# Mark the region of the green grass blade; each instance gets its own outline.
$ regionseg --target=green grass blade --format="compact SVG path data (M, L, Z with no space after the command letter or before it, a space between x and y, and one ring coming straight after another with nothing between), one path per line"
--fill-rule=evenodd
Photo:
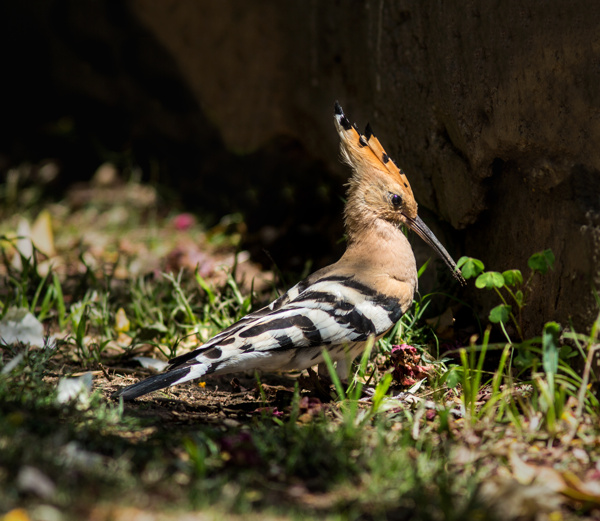
M346 394L343 386L338 376L330 356L326 350L322 351L323 358L329 373L331 379L334 384L339 400L342 401L346 399Z
M65 325L68 318L67 316L65 303L62 288L59 277L56 273L53 273L52 285L57 308L59 326L62 331Z

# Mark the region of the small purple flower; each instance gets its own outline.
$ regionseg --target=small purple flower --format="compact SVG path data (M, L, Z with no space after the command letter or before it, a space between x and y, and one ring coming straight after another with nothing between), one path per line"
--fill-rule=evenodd
M402 352L403 353L408 353L411 355L416 355L417 351L416 347L407 344L403 344L401 345L397 345L393 346L391 351L392 355L396 353Z
M262 407L254 410L254 413L266 414L270 414L275 417L279 418L283 416L284 413L281 411L279 411L277 407Z
M179 231L183 231L187 230L193 226L195 222L195 218L192 214L188 213L183 213L174 217L173 222L175 229Z

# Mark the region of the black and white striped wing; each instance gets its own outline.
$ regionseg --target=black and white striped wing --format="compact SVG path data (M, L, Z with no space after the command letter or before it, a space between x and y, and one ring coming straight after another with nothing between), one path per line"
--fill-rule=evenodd
M245 327L256 323L262 318L268 315L274 310L278 309L289 302L291 294L297 293L296 288L303 282L300 282L278 298L269 305L262 308L245 316L235 323L211 338L199 348L193 351L169 360L170 369L172 369L194 359L200 353L204 353L214 346L218 346L222 342L226 345L231 344L230 338L237 332L241 330Z
M304 349L319 350L327 347L366 341L369 336L380 337L397 322L402 314L402 310L397 299L387 297L376 292L349 276L329 276L307 286L301 282L269 306L249 315L215 337L197 350L172 360L172 369L185 364L210 363L211 367L205 374L224 370L244 370L244 357L248 360L248 370L254 367L271 368L288 368L286 357L292 361Z
M121 391L116 395L128 400L158 389L192 380L210 374L221 374L255 369L274 370L303 369L320 362L323 348L331 352L334 360L344 356L344 347L351 348L365 342L370 336L379 337L389 330L399 319L403 312L398 300L378 293L349 276L330 276L319 279L312 283L305 281L299 283L270 305L245 317L214 337L200 348L171 360L169 369L164 373L151 377Z

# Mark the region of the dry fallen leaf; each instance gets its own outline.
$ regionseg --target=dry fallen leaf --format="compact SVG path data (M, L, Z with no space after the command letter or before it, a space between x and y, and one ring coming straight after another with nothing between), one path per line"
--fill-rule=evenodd
M49 499L56 493L56 486L52 480L37 468L26 465L21 468L17 476L17 486L20 491L33 494L43 499Z
M521 460L517 454L512 452L509 459L513 472L514 478L520 483L524 485L541 485L554 492L559 493L572 499L596 504L600 506L600 481L596 480L590 480L583 482L580 478L570 471L561 472L549 466L528 464Z
M122 333L126 332L130 330L130 322L127 317L125 310L121 307L117 311L115 319L115 329L118 333Z
M132 359L136 361L143 367L146 368L150 368L158 372L162 371L168 366L167 362L153 358L141 356L137 356Z
M52 219L48 210L42 210L33 224L31 231L31 240L37 249L42 253L48 257L52 257L56 255L56 251L54 243L54 238L52 226Z
M19 271L23 269L22 261L22 257L29 259L33 256L33 245L31 239L31 228L28 220L22 217L20 217L18 222L16 234L17 238L15 246L18 251L13 255L12 266Z
M56 401L62 404L67 403L77 398L79 404L83 406L87 406L92 388L93 378L92 373L88 372L79 377L71 378L64 377L60 379L58 383Z
M39 347L44 347L44 327L34 315L25 308L13 308L8 309L8 310L3 318L0 322L0 337L1 343L8 344L19 342Z
M600 505L600 480L591 480L583 481L573 473L569 471L565 471L562 475L567 486L562 492L570 498Z
M21 508L17 508L19 509L14 509L8 512L3 516L2 515L1 521L29 521L30 519L26 510Z

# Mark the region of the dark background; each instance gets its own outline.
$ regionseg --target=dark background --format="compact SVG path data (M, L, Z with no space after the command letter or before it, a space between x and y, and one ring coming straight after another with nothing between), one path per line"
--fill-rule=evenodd
M300 271L307 259L315 259L315 268L334 260L341 253L343 186L349 172L338 162L337 139L332 122L333 101L338 99L352 120L363 126L368 120L388 151L407 172L420 207L420 213L455 258L465 254L482 259L489 269L525 268L530 254L550 247L558 258L553 273L536 282L526 314L527 334L538 334L544 321L555 320L586 328L598 315L592 291L600 280L598 261L600 246L600 13L586 1L523 4L519 1L491 3L308 1L270 2L266 1L130 0L125 2L60 0L28 1L0 4L0 40L3 93L0 97L0 173L26 161L36 166L51 158L61 166L52 187L58 197L75 181L89 180L100 163L109 160L121 167L139 165L146 180L163 186L169 204L178 204L215 223L223 215L241 211L249 228L244 242L258 261L269 264L265 249L281 268ZM480 309L490 305L484 293L467 289L463 297ZM451 282L442 266L424 282L426 288ZM419 263L427 259L432 251L412 237Z

